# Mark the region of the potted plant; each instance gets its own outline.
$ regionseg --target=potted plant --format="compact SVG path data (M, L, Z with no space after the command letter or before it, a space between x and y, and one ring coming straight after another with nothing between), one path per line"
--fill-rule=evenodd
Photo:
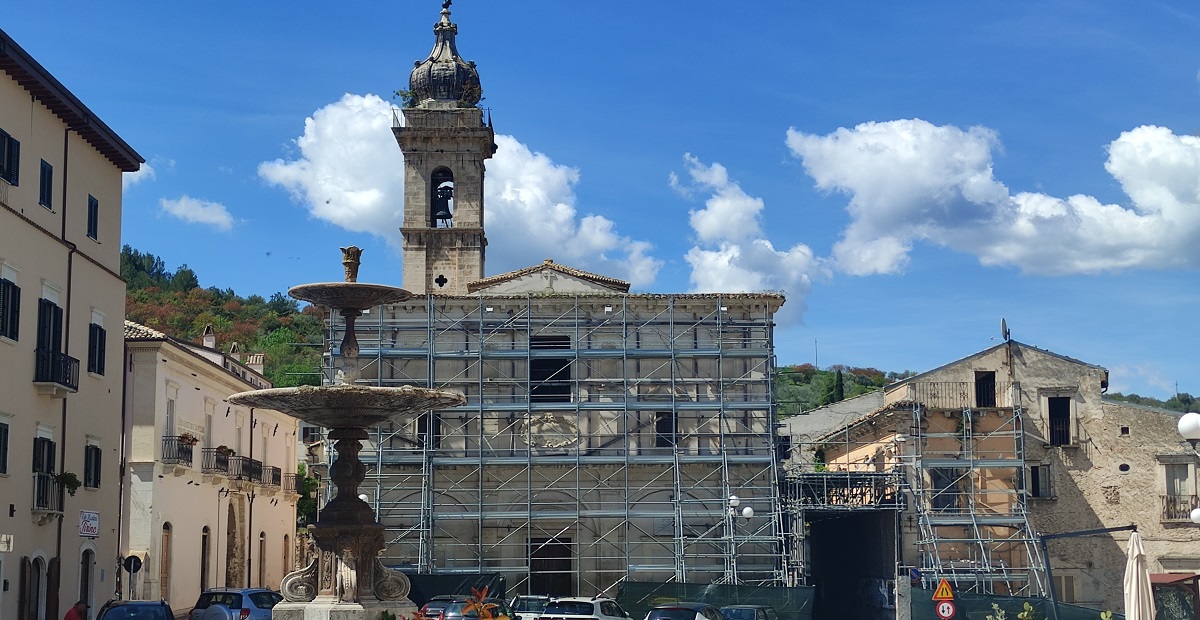
M69 471L65 471L60 473L55 474L54 478L58 485L67 491L69 495L74 496L76 492L82 483L76 474Z
M180 446L184 446L188 447L195 446L198 442L198 438L190 433L185 431L178 436L178 442Z

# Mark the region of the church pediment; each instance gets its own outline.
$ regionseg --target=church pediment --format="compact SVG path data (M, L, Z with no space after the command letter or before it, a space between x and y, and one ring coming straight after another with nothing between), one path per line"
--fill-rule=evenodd
M478 280L468 284L468 291L472 293L499 294L549 293L628 293L630 284L624 281L583 271L555 263L551 259L547 259L541 264Z

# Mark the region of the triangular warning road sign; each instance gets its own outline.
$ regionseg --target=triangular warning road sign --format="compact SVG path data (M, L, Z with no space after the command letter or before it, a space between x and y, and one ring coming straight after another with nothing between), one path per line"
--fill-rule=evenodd
M932 597L932 601L952 601L954 597L951 587L947 580L943 577L940 581Z

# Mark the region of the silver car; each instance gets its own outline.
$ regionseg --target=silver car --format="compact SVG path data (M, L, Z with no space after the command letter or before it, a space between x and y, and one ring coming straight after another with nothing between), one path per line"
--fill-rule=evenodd
M214 588L205 591L201 594L189 615L189 620L271 620L272 608L284 598L279 593L263 588Z

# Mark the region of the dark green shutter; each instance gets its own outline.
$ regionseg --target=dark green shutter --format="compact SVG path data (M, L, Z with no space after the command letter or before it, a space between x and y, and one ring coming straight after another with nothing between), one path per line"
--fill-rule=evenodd
M9 425L0 422L0 474L7 474L9 435Z

